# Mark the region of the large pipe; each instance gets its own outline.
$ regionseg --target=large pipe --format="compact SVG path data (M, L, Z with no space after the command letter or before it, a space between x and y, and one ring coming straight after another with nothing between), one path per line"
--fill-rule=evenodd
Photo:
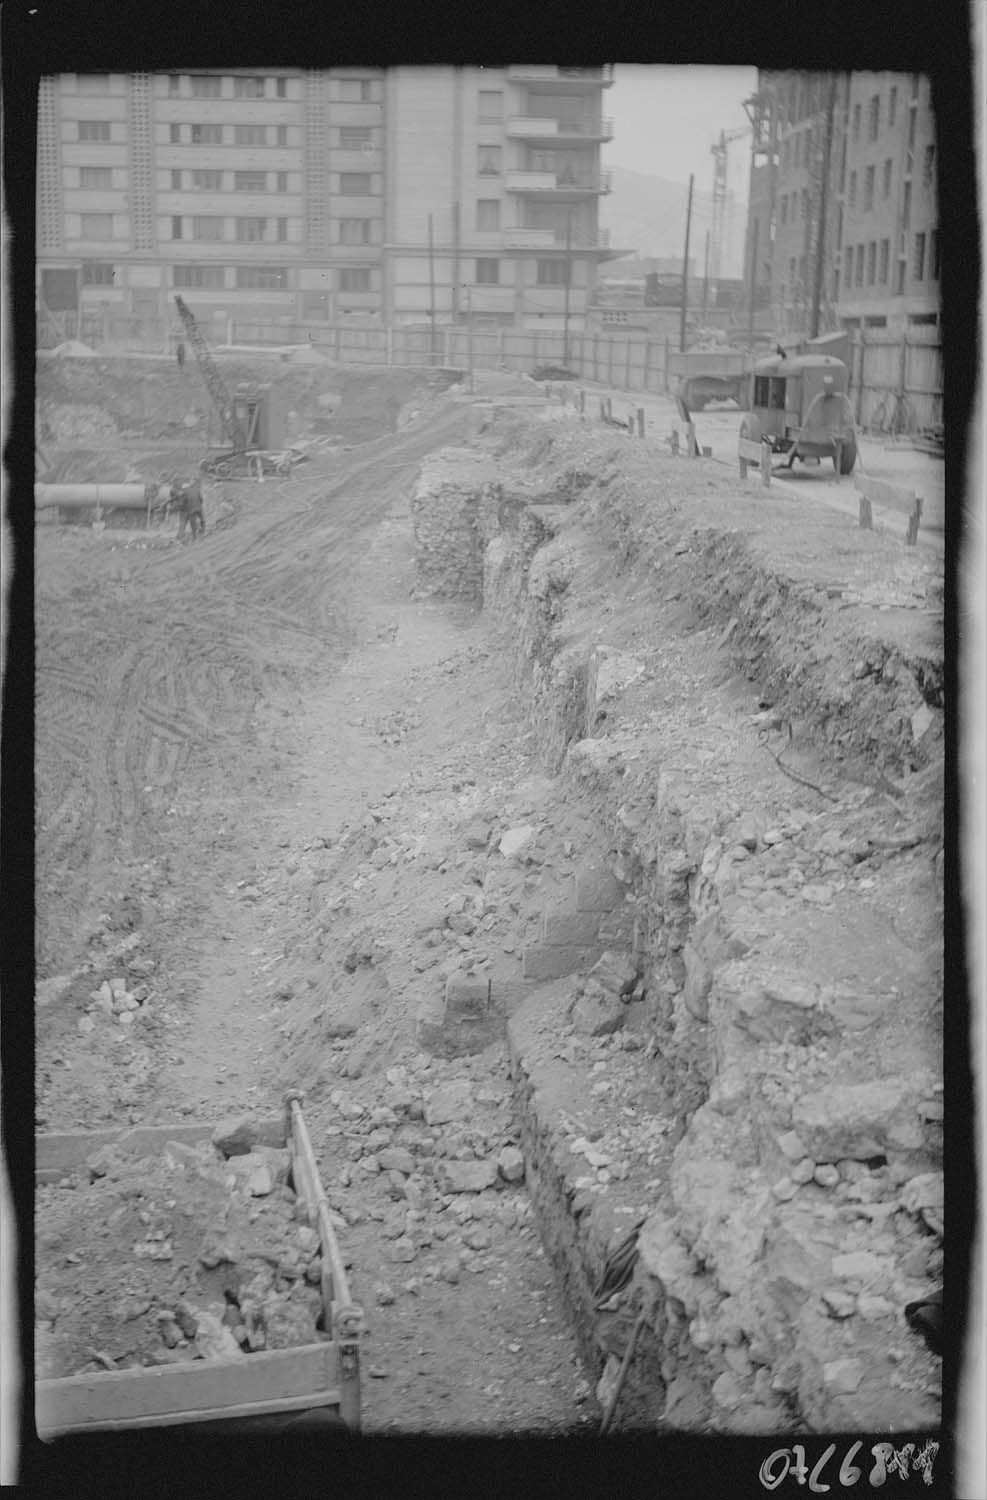
M48 507L80 508L96 506L112 508L145 509L148 503L149 489L157 503L163 503L170 495L170 486L146 486L142 484L105 484L83 483L51 484L35 483L35 505L38 509Z

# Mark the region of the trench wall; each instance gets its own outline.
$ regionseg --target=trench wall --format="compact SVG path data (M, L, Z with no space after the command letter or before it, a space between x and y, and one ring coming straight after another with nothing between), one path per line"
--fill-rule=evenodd
M545 1056L537 1038L568 1027L567 963L544 975L525 953L528 977L546 979L508 1024L518 1112L541 1234L569 1302L586 1361L607 1398L638 1311L646 1317L621 1402L624 1424L753 1431L934 1426L929 1389L879 1363L902 1335L900 1308L941 1273L942 1105L934 1007L941 996L943 669L935 584L915 568L908 597L874 593L873 537L814 577L797 550L772 547L770 512L751 523L724 481L599 441L513 425L505 446L526 448L527 464L493 468L489 457L426 465L413 506L432 508L430 538L444 555L439 570L423 548L423 570L454 595L458 571L512 656L515 678L546 766L558 776L559 795L592 808L600 836L594 855L619 889L628 918L621 936L642 979L638 1022L650 1037L645 1059L672 1124L671 1149L640 1234L634 1274L615 1319L600 1315L593 1288L622 1229L609 1194L592 1190L557 1121L567 1089L576 1098L585 1080ZM822 767L803 779L770 777L714 709L718 659L721 678L746 679L761 710L746 739L778 731ZM875 899L867 927L852 883L866 862ZM852 963L856 939L876 956L872 973ZM914 913L904 937L887 913ZM693 692L692 717L674 709ZM640 622L632 640L621 618Z

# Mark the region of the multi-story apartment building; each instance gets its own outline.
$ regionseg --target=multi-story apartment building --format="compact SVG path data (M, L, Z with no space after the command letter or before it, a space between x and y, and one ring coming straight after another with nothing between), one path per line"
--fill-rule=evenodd
M42 80L39 108L38 181L38 292L46 308L104 307L139 318L162 319L176 290L198 314L292 321L360 316L391 322L475 320L520 326L580 326L597 263L611 253L598 224L598 198L609 189L599 151L613 131L601 105L613 68L505 67L225 71L160 74L59 75Z
M751 109L754 141L745 283L749 286L756 246L756 285L764 289L775 331L808 333L813 303L820 220L823 216L821 328L901 327L937 320L939 300L939 260L935 169L936 147L928 80L920 75L866 73L839 75L761 72Z

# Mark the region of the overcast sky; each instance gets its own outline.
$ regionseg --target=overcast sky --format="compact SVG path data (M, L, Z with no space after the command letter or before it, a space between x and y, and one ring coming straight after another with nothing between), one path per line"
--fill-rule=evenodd
M693 172L696 192L712 193L714 164L710 149L722 129L728 132L748 124L741 102L755 91L757 76L756 68L634 65L616 64L614 86L605 93L604 111L614 119L614 140L604 148L604 163L687 183ZM746 202L750 152L748 140L735 142L728 155L728 188Z

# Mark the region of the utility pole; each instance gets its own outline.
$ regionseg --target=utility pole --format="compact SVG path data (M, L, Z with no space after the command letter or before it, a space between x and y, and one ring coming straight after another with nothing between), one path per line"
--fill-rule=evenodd
M702 311L703 327L705 327L707 320L709 281L709 268L710 234L707 230L705 237L704 270Z
M571 211L567 213L566 230L566 250L564 296L564 322L563 355L562 360L563 368L568 368L568 351L570 304L570 290L572 265L571 258L571 241L572 215Z
M756 273L757 265L760 217L755 217L753 223L749 286L748 348L753 351L754 343L755 303L757 279Z
M460 201L455 201L452 206L453 246L452 287L452 317L454 322L458 321L459 309L459 299L458 295L460 268Z
M834 72L831 76L827 105L826 126L820 193L817 243L810 336L813 340L818 336L823 282L827 207L830 184L830 171L835 105L838 75Z
M470 392L474 393L475 387L473 336L472 309L472 284L466 283L467 309L467 327L468 361L470 384Z
M687 310L689 249L694 180L694 176L690 174L688 195L687 214L683 268L683 278L681 312L680 329L680 352L685 352Z
M428 216L429 277L430 288L430 365L434 363L436 348L436 318L435 295L434 253L433 216L430 212Z

